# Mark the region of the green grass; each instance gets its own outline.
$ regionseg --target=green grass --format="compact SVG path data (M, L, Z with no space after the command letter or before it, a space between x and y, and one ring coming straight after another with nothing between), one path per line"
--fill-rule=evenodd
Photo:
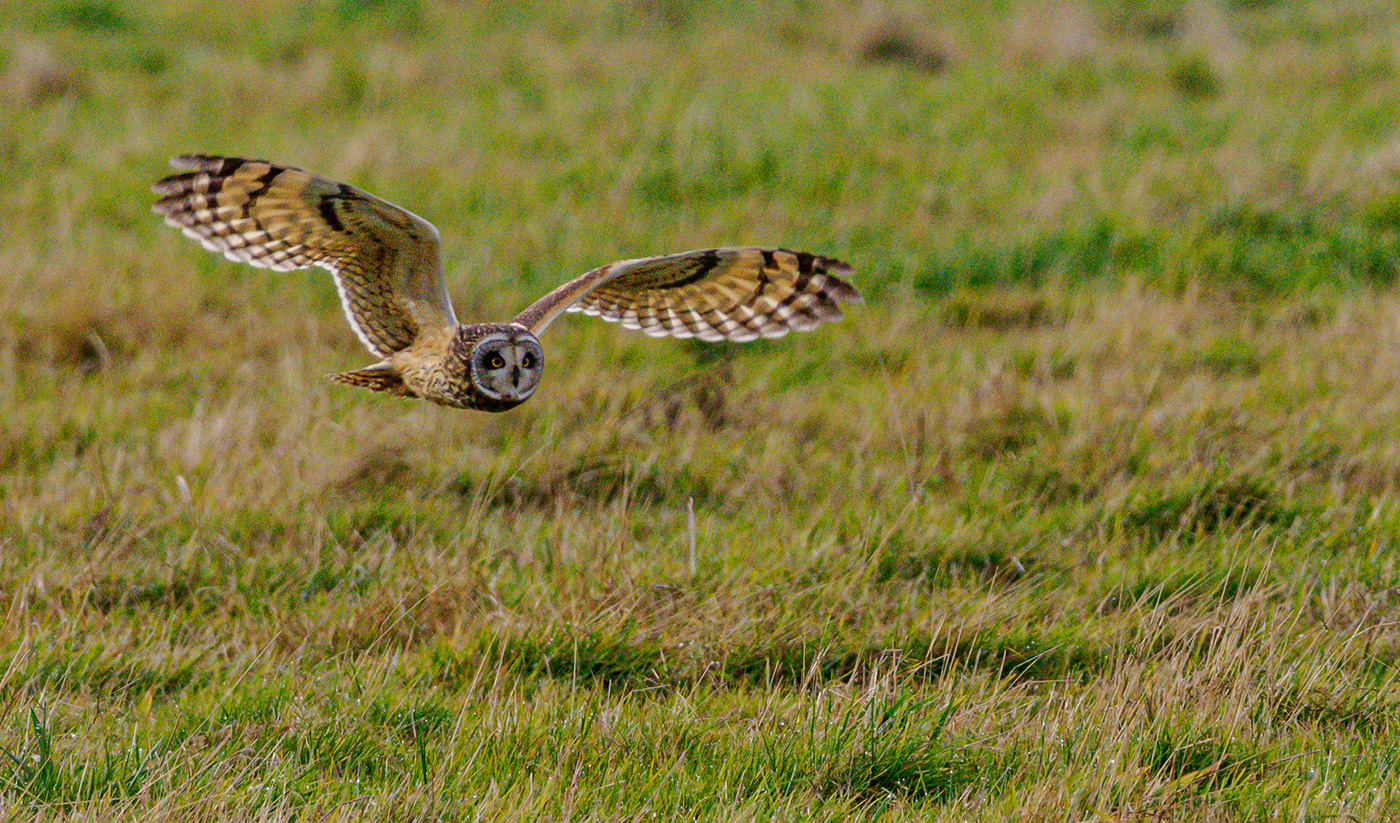
M880 8L820 2L443 3L378 0L264 2L229 10L109 0L8 4L0 15L0 665L0 813L7 819L1387 820L1400 815L1400 651L1395 592L1400 585L1400 326L1400 167L1395 16L1379 1L967 3ZM437 224L459 316L506 317L556 283L608 260L721 244L779 244L849 259L868 302L815 333L739 347L654 340L577 316L551 327L539 396L503 416L461 413L334 386L323 375L368 364L324 275L257 272L208 255L151 216L149 187L172 155L195 150L266 157L331 174L401 203Z

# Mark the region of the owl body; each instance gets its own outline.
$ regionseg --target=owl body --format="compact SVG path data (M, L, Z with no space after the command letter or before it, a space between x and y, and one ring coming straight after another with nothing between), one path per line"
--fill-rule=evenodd
M319 265L332 273L350 328L380 361L364 368L332 375L334 381L456 408L501 412L521 404L535 392L543 373L544 355L539 337L561 312L584 312L651 335L740 342L808 330L842 317L838 303L860 303L860 293L842 278L852 267L833 258L781 249L738 247L710 249L610 263L566 282L525 308L511 322L458 323L445 288L436 229L424 219L356 188L289 167L238 158L189 155L171 161L182 172L160 180L153 189L162 196L153 209L171 225L232 260L281 271Z
M508 410L528 399L538 385L543 369L543 349L537 338L524 327L497 323L461 324L449 335L436 337L391 356L387 361L403 382L406 394L449 407L497 412Z
M423 336L413 345L372 366L331 376L334 381L387 392L398 396L418 398L448 407L497 412L507 410L523 402L533 393L543 372L543 349L537 338L523 327L511 324L461 324L454 329Z

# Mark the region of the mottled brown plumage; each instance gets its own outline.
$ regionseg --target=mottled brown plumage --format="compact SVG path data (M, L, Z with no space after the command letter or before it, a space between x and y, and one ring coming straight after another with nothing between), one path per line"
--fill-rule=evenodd
M445 288L436 229L424 219L354 187L270 162L189 154L171 161L182 172L162 179L153 188L162 197L153 207L169 224L230 259L280 271L319 266L332 272L350 327L380 362L359 370L333 375L338 382L461 408L502 411L526 400L536 389L544 363L538 336L564 311L580 311L651 335L741 342L810 328L841 318L839 303L861 301L858 291L842 278L852 267L828 257L780 249L720 248L615 262L593 270L549 292L507 323L458 324Z

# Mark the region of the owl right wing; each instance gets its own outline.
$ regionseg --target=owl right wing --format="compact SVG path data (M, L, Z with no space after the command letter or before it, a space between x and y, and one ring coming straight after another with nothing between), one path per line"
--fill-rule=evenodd
M280 271L319 266L332 272L350 328L373 354L384 357L410 346L423 330L456 326L456 319L443 282L437 230L426 220L357 188L296 169L262 161L188 154L171 160L172 166L183 171L160 180L152 189L163 197L152 207L169 224L231 260Z
M709 341L727 340L737 342L780 337L792 330L806 331L842 318L839 302L860 303L860 293L841 277L854 269L835 258L781 249L734 247L702 250L610 263L563 284L522 311L513 321L539 336L563 311L583 312L656 337L698 338Z

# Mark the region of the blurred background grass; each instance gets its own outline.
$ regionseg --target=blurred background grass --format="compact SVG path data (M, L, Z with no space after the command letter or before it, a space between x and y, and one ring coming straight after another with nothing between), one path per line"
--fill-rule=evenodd
M618 3L253 2L236 7L95 0L0 7L0 601L8 615L0 636L0 785L7 814L221 819L671 816L956 819L1244 819L1395 816L1397 535L1400 209L1396 10L1383 2L749 3L646 0ZM450 288L462 319L506 317L558 282L612 259L724 244L786 245L849 259L868 302L817 333L740 347L656 341L579 317L550 328L546 380L532 402L504 416L465 414L334 387L322 375L367 364L323 273L272 274L218 260L158 223L148 189L171 155L193 151L267 157L355 183L427 217L441 229ZM694 501L697 559L691 567L685 507Z

